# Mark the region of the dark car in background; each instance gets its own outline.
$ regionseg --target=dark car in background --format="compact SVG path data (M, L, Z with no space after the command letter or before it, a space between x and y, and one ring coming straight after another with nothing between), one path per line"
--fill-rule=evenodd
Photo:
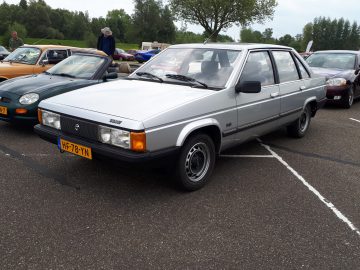
M0 47L0 60L2 60L7 57L10 53L5 47L1 46Z
M116 47L115 52L113 57L115 61L116 60L123 61L123 60L128 61L134 61L134 59L135 59L133 55L126 52L122 49L117 48Z
M93 54L74 54L43 73L35 75L24 76L8 80L0 83L0 120L6 121L11 123L20 124L35 124L37 121L37 108L40 101L47 98L87 86L104 82L108 80L118 78L116 68L111 67L112 63L111 59L106 56Z
M126 53L130 54L134 56L139 50L135 49L128 49L130 50L126 50Z
M327 83L327 98L329 103L336 103L345 108L349 108L353 105L353 100L360 97L360 51L342 50L330 50L328 51L318 51L309 56L306 61L312 69L314 73L326 77Z
M146 62L147 61L152 57L160 52L160 50L158 49L153 49L155 50L143 51L138 51L135 55L135 60L139 62L140 63Z

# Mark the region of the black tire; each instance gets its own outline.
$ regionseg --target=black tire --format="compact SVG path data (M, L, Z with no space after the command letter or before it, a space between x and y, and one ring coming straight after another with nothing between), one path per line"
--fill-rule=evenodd
M215 150L214 142L208 135L200 133L190 137L186 141L181 150L181 152L177 161L175 170L177 183L180 188L187 191L194 191L199 189L208 183L214 167L216 155Z
M341 103L343 108L347 108L348 109L352 106L354 99L354 94L353 87L351 87L348 91L342 98Z
M304 109L300 117L294 122L288 126L287 127L287 131L289 136L296 138L300 138L304 137L306 133L309 128L311 120L311 110L310 105L307 105Z

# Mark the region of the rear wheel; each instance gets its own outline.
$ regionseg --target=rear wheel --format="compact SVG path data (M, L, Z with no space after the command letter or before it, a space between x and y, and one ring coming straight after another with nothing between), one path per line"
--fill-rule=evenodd
M353 87L351 87L348 91L342 98L342 105L343 107L348 109L352 106L354 99L354 94Z
M183 146L178 160L176 166L176 179L179 186L183 189L188 191L192 191L197 190L204 186L209 180L215 163L215 147L212 139L208 135L204 134L196 134L188 139Z
M310 105L306 105L300 117L294 122L291 125L287 126L287 131L289 136L296 138L300 138L304 137L310 125L311 117L311 110Z

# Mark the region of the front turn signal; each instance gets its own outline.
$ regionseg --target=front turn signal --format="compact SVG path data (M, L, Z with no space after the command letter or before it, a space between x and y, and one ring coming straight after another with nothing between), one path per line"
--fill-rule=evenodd
M130 136L131 142L131 150L138 152L145 152L146 150L146 136L145 132L131 132Z
M38 120L41 125L42 123L42 113L41 109L38 109Z

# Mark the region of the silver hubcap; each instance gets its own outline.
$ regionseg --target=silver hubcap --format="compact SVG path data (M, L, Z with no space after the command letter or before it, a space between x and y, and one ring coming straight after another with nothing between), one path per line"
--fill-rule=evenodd
M204 143L197 143L190 149L186 157L185 164L185 168L186 174L191 181L196 182L200 181L205 175L207 172L209 168L210 162L210 152L208 146Z

